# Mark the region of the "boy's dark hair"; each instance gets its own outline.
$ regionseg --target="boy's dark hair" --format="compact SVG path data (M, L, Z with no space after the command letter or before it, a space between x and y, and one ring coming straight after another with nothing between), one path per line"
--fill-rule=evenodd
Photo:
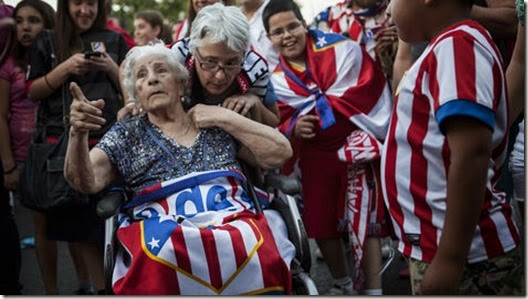
M278 13L292 11L295 15L300 21L304 21L302 14L298 5L294 1L290 0L271 0L266 6L263 11L262 18L266 32L269 33L269 19L274 15Z
M134 15L134 19L143 19L153 27L159 27L160 31L160 35L163 30L164 18L162 14L158 11L152 11L154 10L150 11L144 11L138 12Z

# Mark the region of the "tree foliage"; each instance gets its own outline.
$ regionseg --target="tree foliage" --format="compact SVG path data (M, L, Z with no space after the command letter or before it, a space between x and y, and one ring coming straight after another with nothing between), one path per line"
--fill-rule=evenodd
M131 34L133 31L133 22L134 14L137 12L149 10L157 10L163 15L167 23L170 24L180 20L180 16L187 13L188 0L113 0L112 10L109 15L118 18L125 23L126 28Z

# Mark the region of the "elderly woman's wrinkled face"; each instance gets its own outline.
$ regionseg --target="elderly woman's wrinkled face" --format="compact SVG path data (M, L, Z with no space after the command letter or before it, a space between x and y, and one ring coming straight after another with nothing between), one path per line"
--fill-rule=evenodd
M156 114L156 111L165 110L181 103L180 98L184 95L185 82L179 82L174 78L178 77L173 67L167 62L165 57L160 55L151 55L138 60L133 70L134 77L136 78L135 85L138 100L145 111Z
M223 42L213 44L205 42L202 46L195 48L194 53L197 74L201 84L209 96L221 96L231 87L236 77L240 72L244 53L237 52L232 50Z

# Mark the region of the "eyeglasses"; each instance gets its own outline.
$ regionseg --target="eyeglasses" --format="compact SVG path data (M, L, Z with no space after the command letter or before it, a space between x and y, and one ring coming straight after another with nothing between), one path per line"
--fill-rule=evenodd
M228 62L230 63L223 65L214 62L204 61L204 59L196 48L195 52L197 59L202 70L215 74L221 69L227 74L231 74L238 73L242 67L243 61Z
M293 35L294 34L300 33L303 28L302 23L298 22L293 22L295 23L291 23L284 28L280 28L273 31L268 34L269 37L274 40L278 40L282 39L284 34L286 31Z

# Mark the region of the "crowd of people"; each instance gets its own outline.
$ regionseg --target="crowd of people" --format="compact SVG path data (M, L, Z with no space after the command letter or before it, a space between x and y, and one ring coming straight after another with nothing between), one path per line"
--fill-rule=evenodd
M132 200L121 210L117 235L124 250L118 253L112 281L114 294L292 294L290 264L295 253L279 214L265 207L262 215L248 199L242 164L254 167L260 175L273 171L299 180L303 191L296 197L308 238L313 238L334 282L327 295L383 295L380 271L385 240L392 240L405 261L413 295L522 295L526 292L521 230L513 210L516 204L524 223L525 178L524 173L525 25L524 1L437 0L414 2L403 0L346 0L328 7L312 20L306 20L295 0L189 0L187 17L172 30L164 16L156 11L135 12L132 35L110 16L110 0L58 0L56 12L42 0L22 0L14 7L0 3L0 154L2 171L1 222L7 246L0 263L0 293L25 294L20 281L20 240L12 207L27 186L19 183L35 136L45 136L46 143L58 143L63 135L68 137L64 168L66 182L91 199L87 207L45 211L32 210L37 261L46 295L57 295L57 242L67 242L79 287L75 294L105 294L103 255L104 222L96 215L96 204L111 186L125 186ZM351 255L353 268L346 261Z

